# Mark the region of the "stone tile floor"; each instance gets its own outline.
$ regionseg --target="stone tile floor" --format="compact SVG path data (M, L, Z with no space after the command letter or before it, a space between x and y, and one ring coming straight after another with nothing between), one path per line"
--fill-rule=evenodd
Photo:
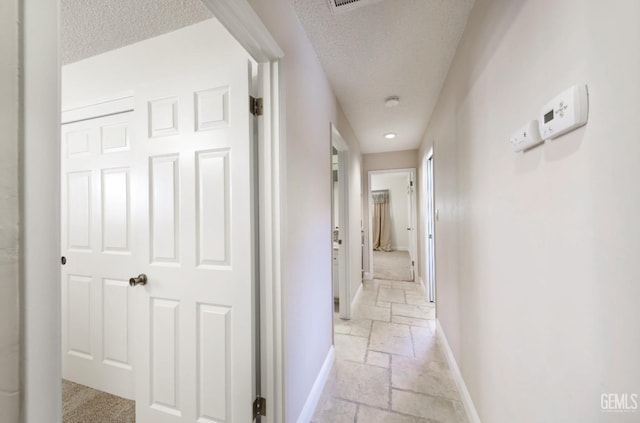
M354 308L352 320L346 321L334 315L334 339L336 360L312 420L313 423L468 423L461 399L447 362L443 349L435 334L435 307L426 300L423 288L418 283L381 280L365 281Z

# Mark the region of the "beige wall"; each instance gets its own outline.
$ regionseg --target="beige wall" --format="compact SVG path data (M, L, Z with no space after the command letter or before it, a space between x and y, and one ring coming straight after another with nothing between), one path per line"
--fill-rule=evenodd
M369 235L369 190L368 171L416 168L418 165L418 150L405 150L393 152L365 154L362 157L362 164L363 168L362 177L362 217L364 236L364 266L365 272L372 272L369 252L370 250Z
M603 413L600 409L601 393L640 393L640 260L640 225L636 222L640 214L638 118L640 114L640 3L634 0L562 0L478 0L426 133L421 153L434 145L436 204L440 217L436 225L437 313L483 423L537 422L637 422L639 413ZM590 87L589 125L523 154L512 153L508 135L535 116L545 102L572 84L583 82Z
M333 93L319 61L288 0L250 0L251 5L270 31L285 53L282 63L283 103L286 120L284 135L286 139L285 160L286 164L283 221L283 238L284 250L283 267L286 409L286 422L295 422L300 414L332 343L331 244L331 175L330 122L334 122L338 130L350 147L350 240L359 240L360 230L361 155L358 142ZM360 279L360 247L358 242L351 242L351 283L353 294L358 287Z
M0 415L3 422L10 423L17 423L19 415L19 304L18 300L19 244L18 162L18 106L19 102L18 75L18 1L8 0L0 3L0 225Z

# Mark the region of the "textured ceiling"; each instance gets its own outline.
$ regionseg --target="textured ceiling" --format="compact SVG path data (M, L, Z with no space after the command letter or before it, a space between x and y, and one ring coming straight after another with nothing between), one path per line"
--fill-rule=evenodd
M61 0L61 59L63 64L67 64L182 28L212 17L211 12L198 0Z
M475 0L388 0L333 15L326 0L291 0L298 16L317 53L342 107L360 142L363 153L367 153L413 149L419 146ZM385 108L384 99L392 95L400 96L400 105L395 108ZM391 132L399 134L395 140L384 140L384 134Z

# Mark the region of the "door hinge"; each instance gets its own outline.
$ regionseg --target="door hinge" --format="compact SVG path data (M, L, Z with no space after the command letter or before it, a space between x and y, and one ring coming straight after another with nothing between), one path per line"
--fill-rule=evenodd
M263 114L263 99L261 98L256 98L252 96L250 96L250 113L255 116L262 116Z
M413 181L410 181L410 186L413 187Z
M415 263L412 259L411 264L413 266L415 266Z
M254 420L255 420L257 416L266 416L266 399L262 397L258 396L255 400L253 404L253 416Z

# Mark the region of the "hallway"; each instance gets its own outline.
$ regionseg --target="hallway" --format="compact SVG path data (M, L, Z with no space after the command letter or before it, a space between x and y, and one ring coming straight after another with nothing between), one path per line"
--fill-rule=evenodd
M435 335L435 307L427 302L421 285L411 282L374 280L364 282L362 289L354 304L353 320L343 320L334 314L336 360L318 405L312 423L370 422L415 423L437 422L446 423L464 423L468 422L456 385L449 369L443 349Z

